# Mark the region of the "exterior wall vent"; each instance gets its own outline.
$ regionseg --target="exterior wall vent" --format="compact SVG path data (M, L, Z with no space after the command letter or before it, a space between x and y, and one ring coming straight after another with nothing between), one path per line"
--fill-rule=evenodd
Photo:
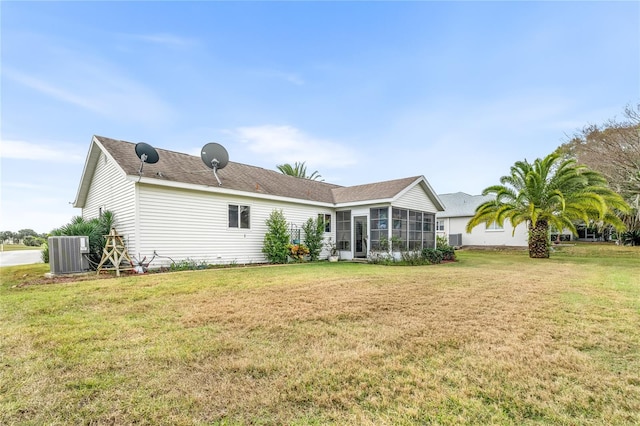
M89 243L88 236L55 236L48 238L49 256L49 260L51 273L55 275L84 272L89 270L89 264L87 258L83 255L89 252Z
M449 245L453 247L461 247L462 245L462 234L450 234L449 237Z

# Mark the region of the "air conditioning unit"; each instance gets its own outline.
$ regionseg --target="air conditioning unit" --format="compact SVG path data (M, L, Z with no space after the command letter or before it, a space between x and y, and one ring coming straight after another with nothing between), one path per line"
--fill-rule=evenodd
M49 256L49 261L51 273L55 275L84 272L90 269L88 259L82 254L89 253L89 240L88 236L56 236L48 238Z
M462 234L450 234L449 237L449 245L453 247L458 247L462 246Z

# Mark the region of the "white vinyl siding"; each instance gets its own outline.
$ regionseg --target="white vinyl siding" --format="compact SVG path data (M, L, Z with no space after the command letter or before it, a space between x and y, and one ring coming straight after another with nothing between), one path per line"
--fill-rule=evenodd
M135 183L126 179L123 171L110 160L105 154L101 153L97 163L85 204L82 210L82 216L86 221L100 216L100 211L110 210L115 216L114 226L119 235L123 236L128 247L135 242L131 239L135 236Z
M444 219L447 227L445 235L461 234L462 241L462 245L467 246L517 246L522 247L528 245L528 232L526 224L522 224L517 227L513 236L512 233L513 229L508 221L504 221L504 230L498 230L486 229L484 224L474 227L471 233L466 233L466 226L471 217L453 217Z
M416 184L400 197L393 202L393 207L398 207L406 209L434 213L438 211L433 202L422 188L420 184Z
M140 212L139 227L140 253L150 259L155 251L160 256L168 256L172 258L158 257L154 262L155 266L166 265L173 261L188 259L210 263L261 263L267 261L262 250L264 236L267 231L266 220L274 209L282 209L288 223L298 230L307 219L317 217L318 206L301 206L297 204L187 190L167 189L141 184L139 198ZM228 205L250 206L251 229L229 228L228 217Z

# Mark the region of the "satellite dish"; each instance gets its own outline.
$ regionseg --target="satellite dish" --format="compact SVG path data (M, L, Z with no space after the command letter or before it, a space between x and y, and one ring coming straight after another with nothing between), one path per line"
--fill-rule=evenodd
M140 178L142 175L143 165L146 163L152 164L157 163L159 159L159 155L156 150L152 146L144 142L140 142L135 145L135 151L137 155L141 161L139 172Z
M229 158L227 150L221 145L217 143L209 143L203 146L201 154L201 158L205 165L213 170L214 174L220 187L222 185L219 178L218 179L217 170L223 168L227 165Z

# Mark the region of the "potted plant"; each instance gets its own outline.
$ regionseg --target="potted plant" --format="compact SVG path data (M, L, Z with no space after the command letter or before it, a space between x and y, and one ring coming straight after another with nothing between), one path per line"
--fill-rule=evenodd
M330 253L328 259L331 262L337 262L339 259L339 253L336 244L333 242L331 238L328 239L327 246L328 248Z

